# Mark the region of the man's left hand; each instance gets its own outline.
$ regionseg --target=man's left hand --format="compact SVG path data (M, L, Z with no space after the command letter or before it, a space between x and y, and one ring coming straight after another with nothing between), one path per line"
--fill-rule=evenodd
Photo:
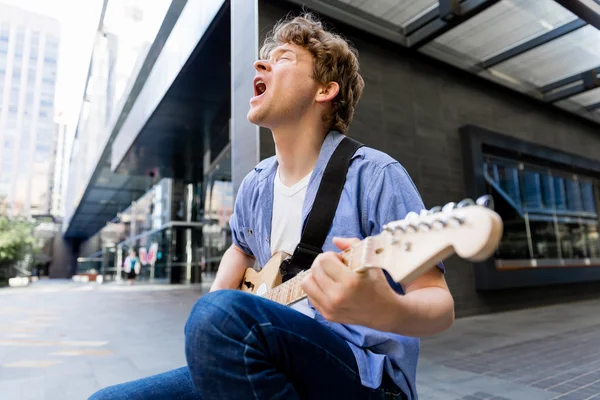
M374 328L380 327L382 317L388 312L397 309L398 296L388 283L382 269L376 268L371 268L359 273L351 271L343 262L341 255L334 252L325 252L316 257L308 275L302 280L302 287L311 303L324 318L333 322L361 325ZM334 243L340 250L344 250L357 243L360 239L350 239L334 238Z

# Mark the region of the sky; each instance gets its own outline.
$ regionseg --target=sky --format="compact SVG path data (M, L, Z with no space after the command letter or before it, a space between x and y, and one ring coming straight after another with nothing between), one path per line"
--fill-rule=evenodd
M55 113L62 112L73 129L77 120L86 81L95 32L97 28L103 0L0 0L0 3L17 6L23 9L52 17L58 20L61 25L61 34L56 87L55 94Z

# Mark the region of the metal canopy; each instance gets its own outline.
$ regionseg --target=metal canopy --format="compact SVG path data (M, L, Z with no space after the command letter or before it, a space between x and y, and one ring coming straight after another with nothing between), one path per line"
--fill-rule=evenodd
M600 1L593 0L385 0L289 0L297 4L304 4L322 14L450 64L596 122L600 122L600 48Z
M114 172L130 175L143 175L152 170L159 171L160 176L197 182L203 179L203 154L210 145L211 140L228 125L230 104L230 91L222 90L230 85L230 68L215 68L216 65L228 65L230 57L229 35L230 23L228 8L224 7L217 15L208 29L150 117L135 137L130 148L125 151L113 151L111 167ZM117 138L112 147L121 146L124 141ZM147 84L153 87L152 76Z
M124 209L146 192L152 183L150 178L141 176L124 176L115 174L110 171L109 165L106 163L97 167L97 175L91 179L86 191L75 212L68 223L68 227L64 236L68 238L87 238L93 235L104 227L108 221L112 220L118 212Z

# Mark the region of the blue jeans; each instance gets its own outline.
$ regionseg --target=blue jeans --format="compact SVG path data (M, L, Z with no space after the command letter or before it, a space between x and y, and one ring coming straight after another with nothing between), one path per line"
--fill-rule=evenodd
M201 297L194 306L185 327L186 355L188 366L157 375L105 388L91 396L90 400L121 399L135 400L142 399L162 399L185 400L210 399L400 399L405 397L387 376L379 389L373 389L362 386L353 352L344 340L316 321L290 308L256 296L233 290L223 290L210 293Z

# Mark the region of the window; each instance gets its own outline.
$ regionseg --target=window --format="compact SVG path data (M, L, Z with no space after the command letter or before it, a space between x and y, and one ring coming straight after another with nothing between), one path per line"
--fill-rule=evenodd
M11 180L11 172L9 168L3 168L0 174L0 183L4 183L2 184L9 183Z
M50 156L50 147L46 145L42 145L38 144L36 145L35 154L35 162L44 162L49 160Z
M505 234L496 256L499 260L554 260L562 264L598 257L600 245L598 234L599 217L597 204L600 181L595 177L571 173L557 168L546 168L530 163L487 155L484 159L484 176L490 190L498 204L497 210L505 222Z

